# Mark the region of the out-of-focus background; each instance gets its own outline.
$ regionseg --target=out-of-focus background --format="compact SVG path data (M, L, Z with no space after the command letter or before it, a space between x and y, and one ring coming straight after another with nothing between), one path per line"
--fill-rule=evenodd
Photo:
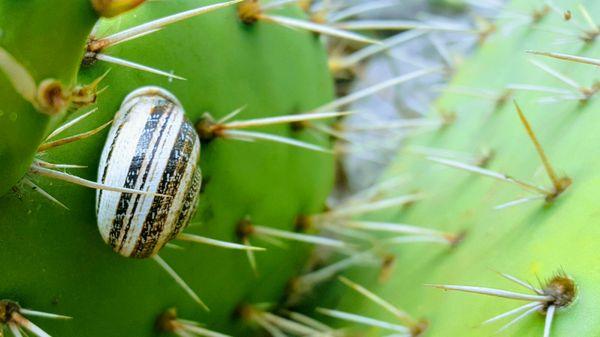
M499 14L504 5L504 1L498 0L349 0L344 3L338 1L334 3L344 5L345 10L335 11L335 17L329 17L329 21L345 20L350 22L380 20L410 24L414 23L434 27L443 27L448 30L418 31L389 29L380 31L380 38L391 48L375 53L381 46L371 46L372 56L365 50L343 59L348 62L353 62L352 67L337 74L338 90L343 93L357 91L412 71L439 66L444 68L444 72L419 78L383 91L360 101L351 106L351 110L368 110L370 114L355 114L344 119L344 127L340 130L345 142L337 149L345 155L340 156L339 169L341 178L338 184L338 195L354 193L371 185L401 147L405 137L418 133L431 131L439 127L437 123L425 118L428 114L438 113L442 119L452 118L450 112L437 110L433 101L442 93L451 74L470 54L481 40L494 29L490 22L503 19ZM345 44L329 45L334 55L353 51L354 46ZM515 13L510 18L515 27L531 19L526 13ZM494 99L494 93L464 88L464 94ZM429 150L421 148L405 148L407 155L423 153ZM331 4L326 0L314 4L315 8L331 8ZM510 34L510 28L498 33Z

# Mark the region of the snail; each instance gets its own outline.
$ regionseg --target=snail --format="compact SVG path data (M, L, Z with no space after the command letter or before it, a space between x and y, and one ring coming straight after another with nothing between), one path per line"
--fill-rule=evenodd
M182 232L188 225L196 210L202 179L198 163L200 155L200 141L196 131L186 118L183 106L175 96L166 90L158 87L149 86L139 88L127 95L115 117L100 158L98 170L98 184L118 188L111 191L99 189L96 193L97 226L103 239L116 252L123 256L131 258L152 258L201 306L208 309L196 294L157 253L170 241L176 239L231 249L260 251L264 248L222 241Z
M97 224L103 240L122 256L137 258L153 257L167 243L178 236L181 231L187 226L195 210L201 182L201 173L198 163L200 152L200 141L192 125L186 120L183 107L176 97L164 89L157 87L142 87L129 94L124 100L116 115L102 152L98 172L98 183L128 188L151 193L147 194L123 193L97 190L96 199Z

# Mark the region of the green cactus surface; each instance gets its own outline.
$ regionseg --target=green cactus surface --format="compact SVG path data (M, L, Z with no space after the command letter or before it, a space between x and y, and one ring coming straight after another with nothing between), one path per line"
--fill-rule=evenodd
M592 336L598 333L598 287L600 275L594 266L597 254L600 177L599 146L600 106L596 95L587 100L567 100L555 94L507 89L511 84L526 84L575 90L530 62L545 64L573 79L581 86L593 88L598 82L598 69L591 66L526 54L527 50L556 51L592 57L600 52L598 41L586 43L572 38L569 44L552 44L561 36L525 23L506 34L502 29L515 22L506 18L499 25L498 30L459 71L449 87L494 91L504 102L452 93L444 94L437 103L438 110L454 112L457 118L452 125L414 138L408 144L469 153L481 159L483 151L490 153L486 168L541 186L552 188L541 161L519 118L512 100L518 102L559 176L571 178L572 184L550 204L541 199L501 209L495 207L517 199L534 195L513 184L436 163L422 156L403 153L398 157L383 180L406 175L410 181L398 194L417 190L425 194L424 199L407 208L374 215L369 220L411 224L455 233L466 232L463 241L452 247L429 244L400 245L390 249L397 254L396 266L387 283L378 284L376 274L358 270L348 273L348 277L368 287L384 299L429 322L428 336L489 336L510 320L479 326L486 320L526 303L497 297L445 291L425 286L429 284L470 285L530 293L527 289L503 279L497 272L507 273L538 286L562 271L574 280L579 292L574 303L556 314L551 336ZM327 286L321 291L329 295L328 305L395 323L394 317L374 304L366 304L362 295L338 296L349 289L340 283ZM542 336L545 315L535 313L500 334L504 336ZM539 24L577 33L575 25L552 11ZM508 10L527 12L533 9L531 1L513 1ZM582 21L576 2L560 1L560 6ZM600 7L596 1L582 2L590 13L598 13ZM368 335L381 336L385 330L373 327ZM546 96L557 97L556 102L543 102ZM467 163L464 159L450 159Z
M76 85L76 75L83 55L85 43L97 18L89 1L84 0L48 1L3 1L0 5L0 46L14 57L21 65L25 67L37 83L50 78L58 80L67 88ZM50 120L49 116L41 113L16 92L3 71L0 78L0 127L3 131L0 135L0 177L0 196L5 193L22 178L31 162L36 149L47 131Z
M262 140L232 139L206 126L239 110L231 120L253 120L315 112L336 98L329 57L346 56L382 34L375 29L342 38L332 29L346 24L330 22L326 10L346 9L342 0L288 2L247 0L142 33L116 44L103 45L112 34L196 8L225 2L221 0L149 1L132 0L92 1L112 18L99 19L90 0L0 0L0 47L27 69L37 83L52 77L70 91L89 85L89 101L65 107L51 116L23 98L0 70L0 314L0 335L21 337L13 332L21 313L53 337L179 336L240 337L407 337L490 336L500 330L501 336L593 337L600 329L600 269L596 268L600 235L600 115L598 67L544 56L545 51L596 58L600 55L600 2L592 0L509 1L496 22L475 18L473 30L432 20L370 23L426 30L424 36L449 66L420 69L406 76L413 79L446 70L449 86L442 90L430 84L421 88L441 93L425 118L414 133L401 126L402 148L374 187L353 195L334 183L343 179L335 162L342 156L347 124L313 120L243 129L281 137L314 149ZM197 212L184 232L222 241L267 248L253 253L176 240L159 254L211 309L206 312L154 260L120 257L102 240L96 224L96 190L34 174L40 162L83 165L79 168L55 168L94 182L108 130L56 148L38 150L52 130L91 111L90 115L56 138L79 135L111 121L128 93L145 86L159 86L176 96L202 140L199 162L203 177ZM455 34L480 43L473 54L460 64L440 49L442 34ZM453 19L473 6L473 1L426 1ZM311 235L317 246L264 235L243 224L284 231L289 235ZM327 38L294 26L286 17L331 26L319 32L339 36ZM339 81L339 92L366 73L359 63L347 69L353 78ZM70 320L43 318L26 309L70 316ZM384 146L389 133L381 133L375 146ZM280 4L262 14L257 5ZM496 8L495 1L480 2L484 8ZM379 92L389 79L369 89ZM44 190L66 207L43 196ZM499 317L525 304L522 311ZM386 53L385 42L380 50L369 55Z
M179 242L183 250L165 248L161 255L211 308L206 314L153 261L128 259L117 255L100 238L96 225L94 190L41 178L34 178L40 186L70 208L65 211L24 186L0 199L1 262L6 272L0 283L1 297L17 301L24 307L73 316L72 322L45 320L42 327L49 333L58 336L156 336L154 321L166 308L177 307L181 316L205 323L213 330L243 335L254 329L235 319L234 313L239 304L261 302L277 302L283 295L288 279L297 272L307 257L307 245L290 243L286 250L268 244L269 252L256 252L259 276L254 275L243 252ZM99 86L108 86L98 98L97 104L84 109L98 108L97 112L68 132L74 134L90 130L110 120L127 94L136 88L147 85L161 86L175 94L181 101L191 122L196 123L206 111L218 118L246 105L238 120L306 112L333 99L332 82L327 70L326 54L318 38L312 34L270 24L257 23L249 26L238 20L234 7L197 17L169 26L160 32L107 49L105 53L161 69L172 70L188 80L180 81L100 62L81 69L78 82L89 83L111 69ZM329 154L312 152L281 144L218 139L202 145L200 164L204 179L198 212L187 232L237 243L236 230L238 222L249 215L255 224L292 230L296 215L320 211L333 183L333 157ZM88 168L69 172L95 181L99 156L106 136L105 132L46 153L42 159L56 163L74 163ZM127 14L100 24L96 32L103 35L168 15L217 2L203 1L151 2ZM288 125L260 130L327 146L327 137L320 139L305 131L294 131ZM253 245L266 246L265 242L251 239ZM290 10L286 15L298 15L300 10Z

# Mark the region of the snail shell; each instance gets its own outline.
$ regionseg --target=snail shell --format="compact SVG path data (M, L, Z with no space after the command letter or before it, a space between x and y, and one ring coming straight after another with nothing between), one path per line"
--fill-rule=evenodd
M96 208L98 228L104 241L120 254L127 257L144 258L153 256L168 242L176 237L188 224L195 210L201 182L201 172L197 163L200 152L200 142L194 127L186 120L183 107L174 95L164 89L156 87L142 87L129 94L124 100L116 115L101 155L98 172L98 183L134 189L152 194L136 194L105 191L98 190L96 196Z

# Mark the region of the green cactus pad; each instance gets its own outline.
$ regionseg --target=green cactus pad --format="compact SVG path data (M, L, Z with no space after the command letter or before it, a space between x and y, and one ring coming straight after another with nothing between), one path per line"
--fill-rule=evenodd
M598 329L599 288L600 274L594 266L597 254L600 177L599 147L600 103L596 94L587 102L563 100L545 104L538 101L553 94L515 90L511 95L520 105L558 174L572 178L572 185L551 204L540 200L498 210L494 207L516 199L534 195L512 184L431 162L423 157L402 153L388 171L388 178L408 174L411 182L402 193L418 190L426 194L426 198L407 209L382 214L370 220L404 223L455 232L467 231L464 240L455 247L426 244L406 244L392 249L397 255L396 268L387 283L377 284L376 275L368 276L358 270L347 275L352 279L366 285L382 297L419 318L426 318L430 324L425 336L478 336L491 335L517 315L488 325L479 326L483 321L522 305L526 302L472 294L446 291L424 286L428 284L467 285L502 289L527 293L531 292L499 276L496 271L507 273L538 285L537 276L543 283L562 270L574 280L579 292L575 302L555 315L551 336L593 336ZM573 38L569 44L552 44L564 36L523 24L512 31L502 31L516 22L505 18L500 24L499 31L460 69L449 88L470 88L494 91L501 97L509 84L527 84L575 90L533 65L530 61L545 63L585 86L597 84L599 72L596 67L525 54L527 50L554 51L594 57L600 52L599 40L588 44ZM442 96L437 105L441 110L457 112L457 120L453 125L415 138L409 144L471 153L476 157L485 148L494 152L486 168L546 187L552 187L539 158L510 100L498 107L492 100L449 93ZM366 304L360 295L344 296L338 303L331 294L325 305L396 323L393 316L372 304ZM545 315L535 313L503 332L501 336L542 336ZM538 25L578 32L574 22L566 22L556 12L550 12ZM585 22L573 1L561 1L558 5L573 12L573 21ZM509 8L528 12L533 9L531 1L516 1ZM587 9L597 21L600 3L583 1ZM348 289L338 284L326 288L330 294ZM382 335L384 330L372 328L369 335Z
M183 250L164 248L161 255L210 307L211 313L204 313L152 260L136 260L120 257L104 244L97 230L94 211L95 195L93 190L37 177L38 184L69 207L69 211L60 208L25 187L0 199L0 260L5 272L0 283L0 296L18 301L25 307L73 316L73 321L34 320L53 336L155 336L154 320L168 307L177 307L181 316L207 324L211 329L235 335L249 335L249 327L234 318L234 311L241 303L276 302L282 297L288 278L297 273L307 256L309 245L290 243L287 251L252 238L252 244L269 248L266 252L256 252L260 277L255 277L243 252L179 242ZM152 85L160 86L175 94L182 103L191 122L195 124L206 111L219 118L242 106L247 106L238 119L284 115L305 112L333 99L332 81L328 73L325 50L317 37L312 34L265 23L248 26L238 21L236 10L232 7L180 22L156 33L106 49L106 54L169 71L188 79L180 81L100 62L81 69L79 83L89 83L111 69L100 85L108 88L98 97L97 112L68 133L90 130L111 119L128 93L141 86ZM216 139L202 146L200 160L204 181L198 212L187 232L237 243L236 228L239 221L249 215L255 224L292 230L296 215L320 211L333 183L333 156L271 143ZM103 36L150 20L217 1L148 2L122 17L103 22L95 32ZM49 152L43 159L54 162L87 165L87 169L69 171L94 181L99 157L106 135L105 131L95 136ZM318 137L305 130L295 131L286 125L259 130L329 147L328 137ZM281 12L287 15L299 15L299 10L292 9Z
M49 78L57 79L67 87L74 85L88 35L97 19L90 3L86 0L47 1L3 1L0 5L0 46L25 67L37 83ZM16 92L4 72L0 71L0 127L3 131L0 135L0 191L0 195L6 193L25 173L42 138L47 131L50 118L36 110L32 105Z

